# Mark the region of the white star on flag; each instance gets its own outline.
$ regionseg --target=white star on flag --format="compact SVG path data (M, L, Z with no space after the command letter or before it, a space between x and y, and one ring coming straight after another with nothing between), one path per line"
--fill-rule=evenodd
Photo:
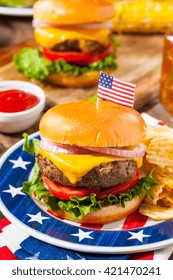
M40 252L37 253L36 252L33 256L25 258L27 260L38 260L38 258L40 254Z
M79 237L79 242L83 240L85 238L92 239L94 238L89 235L94 231L88 231L90 232L83 231L80 229L79 228L79 232L75 234L71 234L71 235Z
M77 255L79 259L84 260L85 260L85 258L76 253L76 257ZM66 254L67 260L73 260L73 258L67 254L67 256Z
M13 162L13 166L12 169L18 168L19 167L23 169L27 170L26 165L31 164L31 162L25 161L21 158L23 157L20 157L16 160L9 160L12 164Z
M48 219L50 218L48 217L42 216L40 211L39 213L38 211L38 213L34 215L35 214L27 214L31 219L27 221L30 222L35 222L35 221L41 224L42 224L43 220Z
M152 236L151 235L143 234L143 230L142 230L138 232L130 232L129 230L129 232L131 235L132 236L128 238L128 240L132 239L136 239L140 241L141 243L143 240L143 238L148 237Z
M3 192L10 193L13 199L16 195L26 195L21 191L22 189L22 187L20 187L16 188L11 185L9 185L9 189L8 190L4 190Z

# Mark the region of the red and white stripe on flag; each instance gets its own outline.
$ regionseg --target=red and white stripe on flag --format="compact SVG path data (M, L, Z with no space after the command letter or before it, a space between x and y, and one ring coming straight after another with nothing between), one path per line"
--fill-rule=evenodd
M98 87L98 98L116 103L120 105L126 106L132 108L134 104L135 92L136 85L128 82L126 82L103 73L104 72L100 72L100 75Z
M16 258L15 255L11 251L6 244L5 240L1 235L3 235L3 228L9 225L10 224L11 224L5 217L4 219L0 221L0 256L0 260L18 260L17 256Z

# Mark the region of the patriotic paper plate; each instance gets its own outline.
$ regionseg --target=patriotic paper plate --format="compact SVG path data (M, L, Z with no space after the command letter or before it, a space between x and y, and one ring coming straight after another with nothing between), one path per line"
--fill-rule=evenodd
M109 254L114 253L129 253L147 251L153 249L157 249L165 247L173 243L173 221L155 222L136 212L124 219L120 221L101 226L93 227L86 227L85 225L79 224L56 218L52 216L32 200L29 196L24 194L21 190L23 182L27 180L33 168L34 162L34 157L22 151L23 139L6 152L1 159L0 182L0 209L7 218L17 226L30 235L38 239L53 245L73 250L94 253L105 253ZM39 133L35 133L29 138L39 137Z

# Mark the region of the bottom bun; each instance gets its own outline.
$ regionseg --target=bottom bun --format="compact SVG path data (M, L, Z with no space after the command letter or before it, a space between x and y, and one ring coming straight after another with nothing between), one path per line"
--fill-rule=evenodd
M56 73L51 75L46 78L46 81L50 82L57 85L65 87L76 87L74 88L83 87L88 87L93 86L98 84L99 77L100 73L100 71L93 71L89 72L86 72L79 76L75 76L72 74L68 74ZM108 74L111 72L108 70L103 71L107 74Z
M138 209L142 202L145 196L145 192L141 197L137 196L136 196L130 201L126 201L125 204L125 208L123 208L118 204L104 207L100 210L96 211L91 211L85 216L80 220L76 219L74 219L69 213L62 211L58 211L54 212L49 210L50 214L51 214L57 217L65 219L84 224L104 224L113 222L124 218Z

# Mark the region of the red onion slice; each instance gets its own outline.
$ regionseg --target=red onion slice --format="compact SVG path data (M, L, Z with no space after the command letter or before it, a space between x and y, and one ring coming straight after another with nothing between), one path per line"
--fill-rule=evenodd
M94 29L98 29L105 28L112 29L112 22L108 21L107 22L99 23L83 24L73 24L69 25L71 24L63 25L64 26L63 27L70 28L72 27L75 28ZM62 25L60 25L58 24L45 22L38 19L34 19L32 22L32 26L35 28L44 27L52 26L51 27L63 28L62 27Z
M59 144L55 143L43 138L40 142L40 147L48 151L53 153L66 154L88 154L88 150L81 147L69 145ZM94 151L92 152L92 151L89 153L95 153Z
M145 149L143 145L141 144L138 145L138 149L134 150L128 150L115 148L107 147L92 147L84 146L80 147L75 145L70 145L58 144L50 141L44 138L43 138L40 143L40 147L48 151L53 153L66 154L83 154L100 153L114 156L127 157L131 158L135 158L139 157L144 156L145 152Z
M115 156L126 157L130 157L132 158L144 156L145 152L145 149L143 145L141 144L137 145L138 149L134 150L129 150L107 147L84 147L84 148L89 150L90 151L94 151L100 153L107 154Z

